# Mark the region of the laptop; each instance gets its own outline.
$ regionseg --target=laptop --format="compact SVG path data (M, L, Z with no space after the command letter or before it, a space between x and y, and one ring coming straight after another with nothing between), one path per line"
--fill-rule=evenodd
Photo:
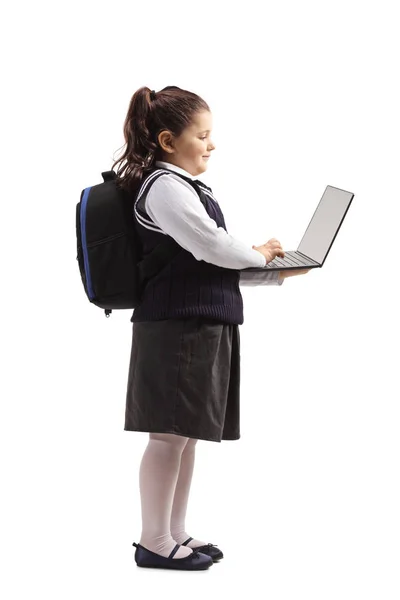
M328 184L296 251L285 251L284 259L278 256L263 267L253 267L241 269L241 272L264 272L268 270L308 269L322 267L344 219L352 201L354 194Z

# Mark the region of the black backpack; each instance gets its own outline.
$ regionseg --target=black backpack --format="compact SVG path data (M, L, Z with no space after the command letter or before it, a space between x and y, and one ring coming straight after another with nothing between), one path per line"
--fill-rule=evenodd
M133 212L134 204L138 193L131 195L115 185L117 176L114 171L101 172L104 181L99 184L83 189L76 210L77 259L84 289L90 302L105 310L106 318L110 315L113 309L135 309L141 301L144 288L150 278L162 270L183 248L171 236L166 236L166 241L159 245L144 259L142 246L135 227ZM151 186L157 178L169 172L160 170L147 185ZM200 196L196 184L190 181Z

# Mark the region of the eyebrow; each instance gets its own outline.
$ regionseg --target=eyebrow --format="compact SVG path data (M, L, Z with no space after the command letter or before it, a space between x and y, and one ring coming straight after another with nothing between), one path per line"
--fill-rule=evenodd
M197 132L200 134L201 133L208 133L211 131L209 130L205 130Z

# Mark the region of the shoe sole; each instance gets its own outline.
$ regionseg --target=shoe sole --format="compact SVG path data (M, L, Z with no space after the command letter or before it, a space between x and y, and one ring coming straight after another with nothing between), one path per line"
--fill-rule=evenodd
M138 567L143 568L155 568L171 570L184 570L191 571L208 570L212 564L211 562L211 564L200 567L193 568L183 567L184 568L177 566L177 567L161 565L143 565L137 564Z

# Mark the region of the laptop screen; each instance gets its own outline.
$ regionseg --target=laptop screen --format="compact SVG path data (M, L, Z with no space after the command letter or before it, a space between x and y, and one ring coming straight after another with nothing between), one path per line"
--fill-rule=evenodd
M299 251L305 255L322 264L325 259L332 244L349 207L354 195L350 192L331 186L327 186L302 239L297 249Z

